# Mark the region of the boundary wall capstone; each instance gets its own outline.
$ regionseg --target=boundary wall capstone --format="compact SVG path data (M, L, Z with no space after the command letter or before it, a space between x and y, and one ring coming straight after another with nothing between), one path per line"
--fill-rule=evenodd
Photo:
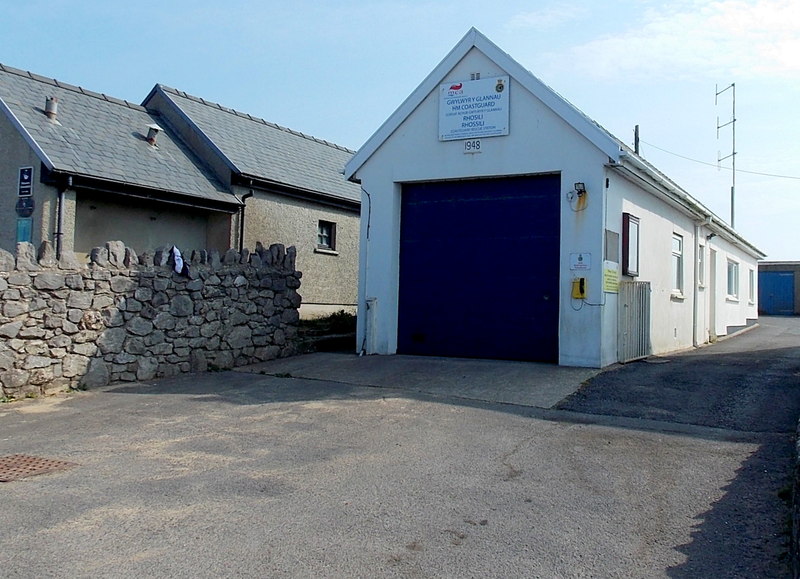
M168 247L139 255L121 242L113 241L91 251L88 264L80 263L72 252L64 251L58 260L50 242L44 241L38 251L30 243L18 243L16 255L0 249L0 383L2 398L16 398L61 390L97 387L119 382L144 381L191 372L226 369L296 354L300 280L302 275L295 267L296 248L275 244L266 248L258 242L254 252L230 250L223 255L198 249L185 256L184 268L175 267L176 254Z

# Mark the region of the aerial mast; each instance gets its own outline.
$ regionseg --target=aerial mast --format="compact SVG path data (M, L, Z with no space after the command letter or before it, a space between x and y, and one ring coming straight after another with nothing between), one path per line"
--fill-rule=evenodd
M735 228L734 220L735 216L735 194L736 172L736 132L735 128L736 120L736 96L735 83L732 83L721 90L715 85L716 94L715 95L715 107L717 104L719 95L729 90L732 90L732 116L730 121L721 125L717 116L717 139L719 139L719 130L730 125L732 129L732 150L731 154L721 157L718 152L718 167L720 162L731 157L732 161L732 184L730 192L730 224L731 228Z

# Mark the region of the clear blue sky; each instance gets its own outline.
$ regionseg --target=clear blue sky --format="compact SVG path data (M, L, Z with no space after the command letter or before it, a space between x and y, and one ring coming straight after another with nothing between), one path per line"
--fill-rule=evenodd
M116 3L108 0L0 0L0 59L2 63L138 103L156 83L162 83L218 103L357 150L473 25L556 91L625 142L632 143L634 125L640 125L643 155L726 221L730 219L730 158L717 170L717 159L732 152L730 126L717 133L716 126L732 119L731 91L724 92L715 107L715 90L736 83L736 229L775 260L800 260L800 174L797 109L800 97L800 5L796 0L624 0L462 1L326 0L288 2L228 0L224 2L169 0ZM758 175L744 171L783 175L791 178Z

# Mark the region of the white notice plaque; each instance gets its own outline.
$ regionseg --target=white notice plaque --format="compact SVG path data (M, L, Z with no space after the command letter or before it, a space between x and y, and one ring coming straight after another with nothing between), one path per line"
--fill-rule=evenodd
M444 141L468 139L475 139L486 137L509 135L509 76L501 76L477 80L440 84L439 119L439 140Z

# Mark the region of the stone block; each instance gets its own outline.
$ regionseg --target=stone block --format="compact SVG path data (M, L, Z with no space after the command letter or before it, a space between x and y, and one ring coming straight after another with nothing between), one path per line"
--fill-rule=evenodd
M121 241L110 241L105 244L108 251L108 257L110 265L117 268L126 267L125 264L126 249L125 244Z
M123 344L127 334L125 328L121 327L117 328L109 328L100 335L97 340L97 345L103 354L112 354L119 353L122 349Z
M126 325L129 332L135 335L144 336L152 333L154 327L151 321L138 317L133 317Z
M111 290L116 293L123 293L134 292L138 286L138 282L136 279L122 275L111 276L110 283Z
M91 308L94 297L94 294L88 291L72 291L67 298L67 307L85 310Z
M94 342L87 342L85 343L77 343L73 345L71 349L73 353L78 355L90 357L96 355L98 351L98 345Z
M192 301L188 296L182 295L178 295L170 301L170 311L174 316L185 317L192 315L194 310L194 305Z
M42 368L49 367L52 363L51 358L42 356L26 356L21 367L25 370L29 370L37 368Z
M37 256L37 260L40 265L45 268L53 268L57 267L58 263L55 250L52 244L49 240L44 240L40 245Z
M45 271L40 273L33 278L33 287L42 290L58 290L66 287L65 279L65 275L61 273L49 271Z
M38 271L42 269L37 262L36 248L30 243L26 242L21 242L16 244L16 269L20 271Z
M29 307L28 303L19 301L7 301L3 304L2 311L3 315L9 318L14 318L25 313L29 312Z
M100 359L94 358L90 362L86 372L79 380L79 386L86 388L99 387L108 385L110 381L111 371L110 366Z
M91 249L90 254L90 262L96 266L104 268L108 268L110 264L109 261L109 253L106 247L96 247Z
M87 372L90 362L90 358L86 356L74 354L71 354L64 357L62 361L62 373L64 377L70 378L82 376Z
M151 380L155 378L158 368L158 359L151 357L141 357L137 360L136 367L136 379L142 381Z
M10 272L14 270L15 266L15 259L13 255L9 252L0 248L0 272Z
M8 393L12 393L24 387L28 382L30 374L28 371L17 369L11 369L11 370L0 372L0 384L2 384L3 390Z

